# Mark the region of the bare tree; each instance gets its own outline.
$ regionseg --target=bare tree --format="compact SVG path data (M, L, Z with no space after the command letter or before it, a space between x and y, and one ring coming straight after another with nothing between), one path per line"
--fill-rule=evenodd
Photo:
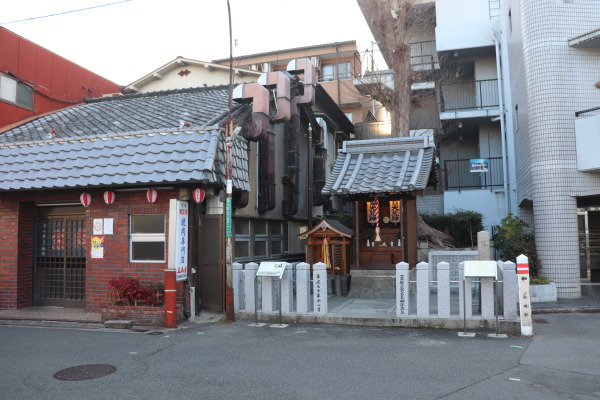
M440 59L431 55L431 65L427 65L421 52L417 52L417 59L413 60L411 44L419 40L423 33L435 29L435 3L430 0L356 0L367 22L392 73L391 80L378 77L375 71L363 79L360 89L361 93L369 95L380 102L391 114L391 136L410 136L411 118L417 109L422 109L430 105L437 105L438 97L435 89L427 87L413 91L413 84L428 81L435 81L437 87L450 77L456 77L456 71L451 68L446 69L446 73L442 74L439 67ZM420 238L427 240L435 246L444 247L451 246L452 240L449 234L433 229L417 214L417 230ZM436 112L435 117L439 126L437 139L439 140L443 130Z
M410 129L410 120L412 112L417 108L422 108L425 102L435 101L435 92L431 90L413 92L411 87L414 83L422 81L425 70L416 68L411 65L411 42L414 36L427 29L432 29L435 25L435 11L433 3L420 0L356 0L365 17L392 72L392 84L382 84L376 80L365 80L364 91L380 102L391 114L392 136L408 136Z

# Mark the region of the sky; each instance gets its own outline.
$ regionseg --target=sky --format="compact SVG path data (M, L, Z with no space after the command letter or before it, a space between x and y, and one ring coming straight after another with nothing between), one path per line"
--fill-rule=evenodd
M230 57L227 0L20 0L4 4L0 18L0 25L25 38L120 85L127 85L180 56L205 61ZM359 52L370 48L373 37L355 0L230 0L232 19L232 36L239 44L233 47L233 57L238 56L297 47L351 40L356 40Z

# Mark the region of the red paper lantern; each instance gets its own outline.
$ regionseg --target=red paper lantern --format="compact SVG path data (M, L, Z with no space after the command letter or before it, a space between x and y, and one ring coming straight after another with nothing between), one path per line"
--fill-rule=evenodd
M195 189L193 192L193 197L196 203L200 203L204 200L205 196L205 191L202 189Z
M104 200L107 205L110 205L114 203L115 199L115 193L112 191L105 191L103 195Z
M149 189L147 192L146 196L149 203L152 203L156 202L158 195L158 191L155 189Z
M89 206L91 203L91 195L85 192L80 195L80 200L81 204L85 207L89 207Z

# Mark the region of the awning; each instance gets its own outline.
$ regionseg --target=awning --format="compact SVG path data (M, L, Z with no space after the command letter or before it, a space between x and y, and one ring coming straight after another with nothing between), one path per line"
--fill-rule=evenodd
M346 141L336 160L333 170L322 191L323 195L340 195L388 193L423 190L427 185L431 170L434 157L434 145L430 142L428 137L404 137L400 138Z

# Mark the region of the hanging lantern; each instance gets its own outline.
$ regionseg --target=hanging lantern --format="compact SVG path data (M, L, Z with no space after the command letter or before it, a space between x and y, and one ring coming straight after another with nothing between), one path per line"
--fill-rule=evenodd
M158 195L158 191L155 189L148 189L147 192L146 196L149 203L153 203L156 202Z
M390 210L390 222L396 224L400 223L401 219L401 214L402 208L400 199L395 201L391 201L389 202Z
M89 207L89 206L91 203L91 195L85 192L80 195L80 200L81 204L85 207Z
M110 205L114 203L115 197L115 193L112 191L105 191L103 195L104 200L107 205Z
M193 192L193 196L194 200L196 203L200 203L204 200L205 196L205 191L202 189L195 189Z
M367 219L368 223L372 224L376 224L377 220L376 213L376 203L374 202L367 202Z

